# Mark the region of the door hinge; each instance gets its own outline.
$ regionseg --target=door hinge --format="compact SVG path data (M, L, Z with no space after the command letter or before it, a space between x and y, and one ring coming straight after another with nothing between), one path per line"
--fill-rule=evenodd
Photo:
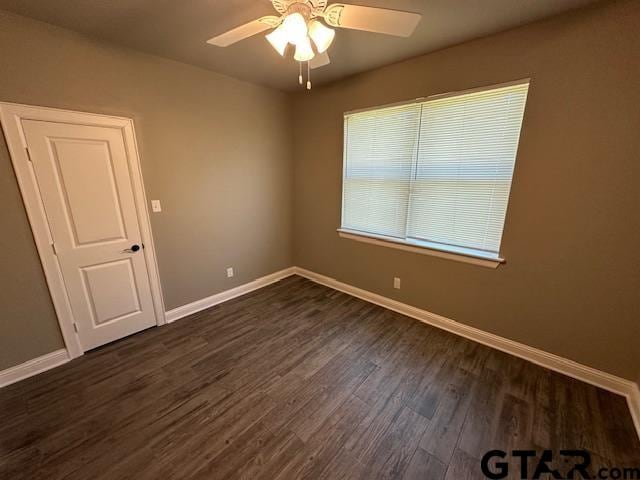
M53 252L54 255L57 256L57 250L55 244L56 243L51 243L51 245Z
M76 323L74 321L73 326L73 327L76 333L78 333L78 328Z
M26 146L25 145L25 149L27 157L29 162L32 162L32 160L29 148Z

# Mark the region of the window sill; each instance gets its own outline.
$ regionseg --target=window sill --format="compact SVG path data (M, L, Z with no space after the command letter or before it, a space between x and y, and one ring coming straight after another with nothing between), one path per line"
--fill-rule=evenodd
M395 238L344 229L338 229L338 233L340 237L371 244L422 254L429 255L452 260L481 266L494 269L506 261L502 258L489 254L477 253L469 251L463 251L455 247L446 248L439 245L437 248L428 242L423 242L418 240L406 241Z

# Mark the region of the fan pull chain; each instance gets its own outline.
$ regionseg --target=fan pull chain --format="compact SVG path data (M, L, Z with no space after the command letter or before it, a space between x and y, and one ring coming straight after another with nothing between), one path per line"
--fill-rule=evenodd
M302 62L299 62L299 84L302 85L303 85L303 81L302 66Z
M310 64L311 63L307 62L307 84L306 86L308 91L312 89L312 85L310 71Z

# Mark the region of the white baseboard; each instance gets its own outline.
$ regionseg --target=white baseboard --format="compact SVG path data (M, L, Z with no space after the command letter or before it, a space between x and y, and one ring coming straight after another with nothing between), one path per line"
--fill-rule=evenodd
M266 286L295 274L295 268L291 267L257 279L251 282L166 312L166 322L170 323L184 317ZM4 387L61 365L68 362L70 358L66 349L62 349L33 359L0 372L0 388Z
M203 299L173 309L166 312L166 322L170 323L187 316L248 293L261 288L295 274L295 267L292 267L264 276L253 281L219 293Z
M633 417L634 423L639 436L640 438L640 386L637 384L635 384L630 395L627 398L632 417Z
M344 283L332 278L298 267L291 267L228 290L166 312L167 324L171 322L261 288L295 274L299 275L315 282L402 314L468 339L526 360L549 369L626 397L635 426L640 437L640 389L636 383L578 363L568 359L456 322L450 319ZM69 362L69 357L66 350L62 349L15 366L0 372L0 388Z
M315 282L413 318L438 328L526 360L541 366L626 397L639 437L640 435L640 393L636 383L581 364L571 360L460 323L450 319L347 284L326 276L302 268L296 267L294 273Z
M41 356L7 369L0 371L0 388L4 387L46 371L68 362L70 359L66 349L61 349L42 356Z

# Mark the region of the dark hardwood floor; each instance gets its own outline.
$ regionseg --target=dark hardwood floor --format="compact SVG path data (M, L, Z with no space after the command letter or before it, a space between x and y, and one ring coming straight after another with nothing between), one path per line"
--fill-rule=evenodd
M96 350L61 367L0 390L0 479L187 479L404 478L453 480L483 478L479 459L490 449L585 449L592 453L594 466L640 466L640 446L625 399L295 276L164 327L152 329ZM519 478L519 468L513 464L510 478Z

